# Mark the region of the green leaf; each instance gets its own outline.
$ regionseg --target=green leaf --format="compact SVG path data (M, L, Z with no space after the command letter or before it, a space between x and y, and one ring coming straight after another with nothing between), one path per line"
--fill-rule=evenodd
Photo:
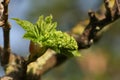
M35 29L33 29L34 25L30 22L25 20L23 20L16 18L11 18L16 21L16 23L20 25L25 31L31 31Z
M54 50L58 53L61 53L66 55L67 56L80 56L80 52L79 54L78 49L77 43L73 37L64 32L63 32L56 30L57 24L57 22L53 22L52 19L53 18L51 14L50 16L48 16L44 18L44 16L40 16L36 23L34 24L32 24L32 23L28 21L15 18L12 19L14 20L27 32L24 34L24 38L29 40L33 40L31 41L38 43L40 46L50 48Z

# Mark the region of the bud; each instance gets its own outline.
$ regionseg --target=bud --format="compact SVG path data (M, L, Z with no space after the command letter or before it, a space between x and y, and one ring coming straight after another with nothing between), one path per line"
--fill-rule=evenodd
M29 61L29 62L33 62L34 61L39 57L45 53L47 49L46 47L41 47L40 44L30 41L29 52L30 50Z

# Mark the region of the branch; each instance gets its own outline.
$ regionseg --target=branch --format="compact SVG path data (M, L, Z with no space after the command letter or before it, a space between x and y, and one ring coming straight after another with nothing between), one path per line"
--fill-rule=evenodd
M1 63L3 66L7 64L8 64L11 50L10 49L10 40L9 36L10 32L10 27L11 27L8 21L8 8L9 0L4 0L3 2L4 10L2 18L3 16L3 20L2 20L4 24L3 25L3 29L4 43L3 54L1 54Z
M26 68L28 67L25 66L25 62L24 58L16 55L12 53L11 52L9 60L9 64L8 64L4 66L5 72L5 76L1 77L0 80L27 80L25 79L26 77Z
M116 1L113 8L110 8L109 6L109 2L110 1L106 0L103 2L105 3L106 13L104 15L100 15L100 17L96 17L96 13L92 11L89 11L88 13L90 21L89 23L86 27L82 34L83 35L77 35L77 38L76 35L72 35L76 40L78 44L79 48L79 50L81 49L85 49L90 47L95 41L98 37L97 34L101 31L102 31L103 28L107 26L105 25L107 25L117 20L117 18L118 20L120 16L119 12L120 14L119 10L119 6L118 6L120 3L118 5L118 0L116 0ZM44 64L41 65L36 68L38 69L34 70L37 72L34 72L38 74L37 75L35 74L36 76L40 76L46 72L47 71L57 66L58 65L59 65L64 62L68 59L70 59L63 55L59 56L59 54L54 55L52 54L54 53L49 53L49 55L51 54L51 57L48 57L47 60L44 61ZM32 64L34 65L38 65L38 62L41 62L41 64L44 59L41 59L41 61L38 57L39 60L38 60ZM35 68L33 67L31 66L31 68ZM62 61L59 60L62 59Z
M83 49L88 48L92 45L97 38L97 33L101 31L105 26L115 21L119 18L120 14L119 10L120 6L119 8L120 2L118 5L118 1L120 0L116 0L116 1L113 8L110 8L109 6L109 2L110 1L106 0L103 2L105 3L106 13L104 15L100 15L103 16L102 19L100 17L96 17L96 13L92 11L89 12L88 15L89 13L90 22L85 29L82 35L77 37L76 36L76 40L78 43L79 49Z
M47 72L57 66L58 66L64 62L69 58L63 55L59 54L56 55L56 52L50 49L48 49L45 54L44 54L35 61L29 64L27 68L27 80L39 80L41 75L42 75L46 72Z

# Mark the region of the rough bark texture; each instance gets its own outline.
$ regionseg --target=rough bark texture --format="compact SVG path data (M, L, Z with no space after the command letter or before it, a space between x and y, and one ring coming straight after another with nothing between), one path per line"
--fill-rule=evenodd
M28 61L23 60L25 59L12 53L10 49L10 43L9 39L10 25L8 21L8 8L9 0L4 0L3 4L4 8L3 16L3 20L2 20L4 24L3 25L4 41L4 48L0 47L1 62L3 67L4 67L6 74L6 75L0 78L0 80L41 80L41 75L42 75L49 70L57 66L58 66L64 62L69 59L69 58L63 55L57 54L55 54L55 52L51 50L48 50L43 56L39 57L36 61L29 64L25 63ZM113 7L111 9L109 6L109 2L108 0L104 0L106 11L106 13L102 15L99 16L101 17L97 17L95 12L91 11L88 12L90 22L89 23L86 27L82 34L80 35L75 35L71 34L76 40L78 44L79 50L81 49L85 49L90 47L98 38L97 34L107 25L119 19L120 13L120 2L119 0L115 0L115 3ZM27 71L29 67L32 69L35 69L35 73L31 72L28 73ZM31 66L29 65L32 64L37 66Z

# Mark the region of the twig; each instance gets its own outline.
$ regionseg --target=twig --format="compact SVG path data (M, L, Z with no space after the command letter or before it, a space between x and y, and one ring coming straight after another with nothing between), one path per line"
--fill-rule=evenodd
M85 29L82 35L76 38L76 40L78 43L79 49L83 49L88 48L92 45L97 37L97 33L101 31L105 26L115 21L119 18L120 15L119 14L120 12L118 11L120 7L120 6L119 6L115 3L113 8L110 8L109 6L109 2L110 1L106 0L103 2L105 3L106 13L103 15L106 16L101 19L98 17L97 18L95 12L91 11L88 13L90 18L90 22ZM117 1L119 0L115 0Z
M3 25L3 29L4 43L3 54L1 54L1 63L3 66L7 64L9 62L10 52L11 52L10 49L10 37L9 39L10 31L10 27L11 27L8 21L8 8L9 0L4 0L3 3L4 8L3 17L4 24Z
M0 78L0 80L25 80L26 76L26 72L27 66L26 66L24 58L23 58L12 53L10 47L10 29L11 27L9 22L8 21L8 5L10 0L4 0L2 4L3 4L4 8L3 16L2 17L2 21L4 24L2 26L3 30L4 42L3 52L1 52L1 63L4 68L6 75Z

